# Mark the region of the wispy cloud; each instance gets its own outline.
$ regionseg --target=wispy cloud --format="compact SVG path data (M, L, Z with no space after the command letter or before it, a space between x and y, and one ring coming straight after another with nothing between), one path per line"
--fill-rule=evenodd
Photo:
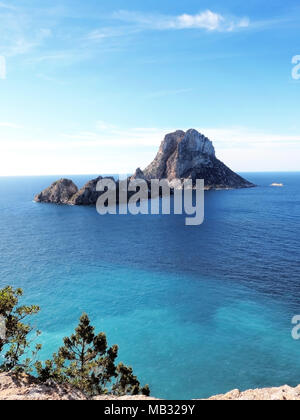
M43 44L44 40L51 36L51 29L43 25L42 21L36 21L29 11L20 7L16 7L5 4L7 3L0 2L0 51L4 56L9 57L26 54Z
M0 120L0 127L13 128L21 128L21 126L14 123L6 122L1 122Z
M191 88L187 88L185 89L179 89L167 90L163 90L152 92L147 95L145 95L149 98L156 98L168 96L184 94L187 93L192 92L192 90Z
M122 37L126 34L128 35L131 34L140 32L141 28L137 26L131 25L123 25L121 26L104 26L99 29L96 29L87 34L88 35L84 38L87 40L94 41L102 41L106 39Z
M167 133L177 130L180 127L168 127L162 128L152 127L134 127L125 129L103 121L98 121L95 125L95 129L65 134L62 135L65 139L82 141L81 145L101 145L120 146L118 145L129 146L158 146ZM300 148L300 134L288 135L261 131L246 127L233 127L221 128L205 127L194 127L208 137L222 148L240 147L241 148L247 147L254 148L262 146L281 147L288 145L293 145ZM186 132L190 127L183 128Z
M11 10L15 10L16 8L13 6L3 2L0 2L0 8Z
M185 13L181 15L175 16L156 14L146 14L138 12L133 12L123 10L113 13L113 18L120 21L137 25L141 29L166 30L200 29L211 31L228 32L247 27L250 25L250 20L246 17L241 17L243 18L225 16L215 12L208 10L193 15Z
M145 168L154 157L162 140L167 133L180 127L166 127L162 128L148 127L119 127L110 122L99 121L87 130L59 133L52 132L42 138L38 135L24 134L24 130L15 131L4 128L15 124L0 123L0 175L13 175L85 173L133 173L137 167ZM262 170L278 170L278 161L282 164L281 168L299 169L300 134L286 135L276 133L260 131L245 127L229 127L221 128L195 127L201 132L210 138L216 147L217 156L233 169L245 171ZM52 158L45 164L45 153Z

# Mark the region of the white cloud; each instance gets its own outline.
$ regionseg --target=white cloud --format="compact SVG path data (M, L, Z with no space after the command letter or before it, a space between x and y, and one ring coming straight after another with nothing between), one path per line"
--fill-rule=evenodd
M117 129L117 126L112 124L110 124L104 121L100 120L98 122L97 120L96 127L97 129L103 131L112 131Z
M0 127L13 128L20 128L22 127L18 125L13 123L7 122L0 122Z
M46 26L44 26L43 19L35 19L34 14L29 12L27 8L17 7L7 5L6 3L0 2L0 51L4 56L9 57L26 54L43 44L43 42L51 36L51 29Z
M36 133L35 138L25 130L14 131L9 128L18 128L15 124L4 122L0 123L0 175L15 175L80 174L133 173L137 167L144 168L153 160L161 142L166 134L182 127L166 127L162 128L148 127L140 127L124 128L116 126L110 122L98 121L92 129L62 133ZM299 170L300 164L300 134L286 135L265 132L245 127L230 127L220 128L195 126L197 129L213 141L216 149L217 157L223 161L235 171L270 171ZM191 127L182 128L186 130Z
M140 146L158 146L166 134L179 129L179 127L151 128L149 127L135 127L124 129L113 124L102 121L98 121L94 130L88 130L75 133L65 133L61 135L66 139L79 140L83 140L82 145L87 144L105 144L114 147L120 146L118 145L139 147ZM258 148L262 146L275 148L277 147L296 146L300 148L300 135L289 135L270 133L250 128L244 127L212 128L214 127L194 127L199 131L216 143L218 148L229 148L233 147L244 148ZM181 128L185 131L192 127Z
M101 41L110 38L121 37L127 34L127 35L132 33L139 32L139 28L132 26L126 25L128 26L108 27L103 27L99 29L94 30L88 34L86 38L87 40L96 41Z
M229 17L207 10L194 15L186 13L178 16L147 14L137 12L121 11L123 10L113 13L114 18L120 21L127 22L137 25L141 29L167 30L174 29L172 30L193 29L204 29L210 31L229 32L241 28L247 28L250 24L250 20L246 18Z

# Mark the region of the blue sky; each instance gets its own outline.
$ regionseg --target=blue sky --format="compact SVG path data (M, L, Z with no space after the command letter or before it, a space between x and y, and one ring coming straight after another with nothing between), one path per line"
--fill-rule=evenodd
M6 71L0 70L0 175L19 175L132 172L139 166L143 168L152 160L165 134L176 129L197 128L213 140L219 157L237 171L286 170L299 170L300 165L300 81L292 78L292 57L300 54L300 3L295 0L249 1L142 0L50 0L0 0L0 56L6 61Z

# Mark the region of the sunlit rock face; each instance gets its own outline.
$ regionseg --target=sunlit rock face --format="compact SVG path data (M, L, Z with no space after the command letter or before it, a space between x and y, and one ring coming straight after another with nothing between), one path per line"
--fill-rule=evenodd
M230 170L227 166L217 159L213 143L205 136L194 129L191 129L186 132L180 130L166 135L153 162L141 173L147 179L167 179L171 181L175 179L191 179L195 182L198 179L204 179L206 188L209 189L220 189L243 188L253 187L254 185Z
M52 185L44 190L40 193L35 196L34 200L37 202L41 202L59 204L68 204L69 200L78 192L78 188L71 180L67 179L60 179L52 184Z

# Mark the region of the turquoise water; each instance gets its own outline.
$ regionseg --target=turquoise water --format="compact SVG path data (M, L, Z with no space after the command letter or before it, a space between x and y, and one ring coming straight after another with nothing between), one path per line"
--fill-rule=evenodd
M44 345L41 357L46 359L61 343L62 337L71 333L81 313L86 310L97 329L107 333L110 344L118 343L120 347L120 360L131 365L143 383L149 383L153 395L162 398L202 398L236 388L242 389L300 383L300 343L291 339L291 318L300 312L300 269L299 262L300 200L300 174L269 173L265 174L246 174L249 180L258 184L258 188L248 190L207 192L205 200L205 223L198 227L185 227L184 216L99 216L94 208L68 207L32 203L33 195L50 184L56 177L24 178L0 178L0 287L9 284L24 288L27 302L39 304L43 309L34 322L43 332L41 339ZM72 177L80 186L91 177ZM270 188L272 182L284 182L284 188Z

